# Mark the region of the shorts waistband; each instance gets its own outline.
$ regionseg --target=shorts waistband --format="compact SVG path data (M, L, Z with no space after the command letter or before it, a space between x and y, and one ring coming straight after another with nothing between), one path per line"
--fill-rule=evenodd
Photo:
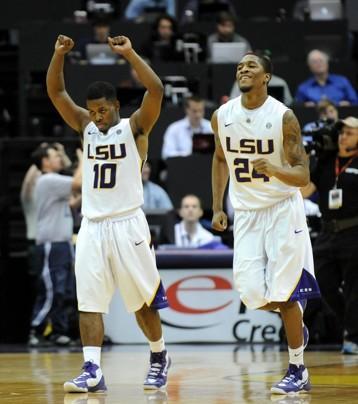
M89 218L85 217L83 218L89 222L101 223L108 222L116 222L120 221L127 220L138 215L138 213L142 212L142 208L136 208L131 210L130 210L123 213L117 214L113 216L102 217L98 218Z

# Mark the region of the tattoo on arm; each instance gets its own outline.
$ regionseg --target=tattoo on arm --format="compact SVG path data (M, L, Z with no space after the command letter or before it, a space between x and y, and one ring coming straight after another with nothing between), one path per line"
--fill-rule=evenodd
M300 126L296 117L292 111L288 110L284 115L283 120L283 143L285 154L287 160L291 166L295 166L300 165L304 167L308 167L308 159L302 142Z

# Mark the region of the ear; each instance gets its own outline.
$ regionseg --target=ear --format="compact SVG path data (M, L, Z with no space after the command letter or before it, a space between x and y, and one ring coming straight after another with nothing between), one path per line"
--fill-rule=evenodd
M115 106L118 111L120 108L120 104L119 100L116 100L115 102Z
M265 75L266 80L265 81L266 84L270 81L271 75L267 73Z

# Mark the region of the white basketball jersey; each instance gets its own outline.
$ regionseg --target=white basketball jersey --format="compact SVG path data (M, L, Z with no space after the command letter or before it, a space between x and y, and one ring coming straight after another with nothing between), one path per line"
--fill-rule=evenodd
M244 108L241 103L241 95L223 105L218 109L218 132L222 147L224 151L230 174L229 191L230 200L234 209L247 210L261 209L273 205L299 191L296 187L286 185L275 177L268 177L254 171L251 161L258 158L266 158L273 164L281 167L290 166L284 157L283 142L283 115L288 110L284 104L269 96L261 107L251 110Z
M139 207L143 204L143 190L141 176L141 169L142 163L128 119L121 119L119 123L108 130L107 134L102 134L95 124L91 121L84 130L83 139L82 209L82 214L89 219L95 219L119 215Z

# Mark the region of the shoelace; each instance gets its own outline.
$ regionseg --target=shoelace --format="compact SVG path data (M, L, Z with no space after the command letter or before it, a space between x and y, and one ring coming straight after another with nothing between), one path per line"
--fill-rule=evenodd
M85 362L82 368L84 371L81 375L74 379L75 382L83 382L86 377L91 376L92 378L96 378L97 377L96 372L97 371L93 369L93 365L92 362Z
M162 360L163 362L163 355L160 351L159 353L152 353L151 356L151 361L150 368L148 374L148 376L153 377L157 377L160 373L162 369L163 365Z
M283 382L287 384L288 383L292 381L295 383L299 380L299 375L295 373L291 373L290 370L288 370L285 376L282 380L281 383Z

